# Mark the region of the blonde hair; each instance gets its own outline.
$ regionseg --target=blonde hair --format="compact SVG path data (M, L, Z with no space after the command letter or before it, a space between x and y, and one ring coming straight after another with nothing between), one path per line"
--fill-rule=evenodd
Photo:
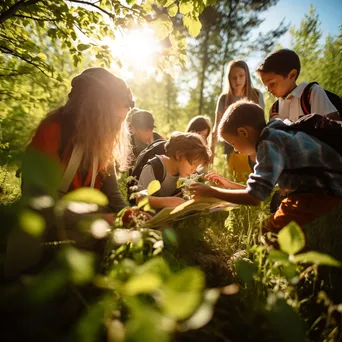
M187 161L191 163L196 160L199 160L206 164L208 163L211 155L211 151L208 147L203 137L196 133L191 132L187 133L177 132L177 131L172 133L170 139L166 142L165 147L165 153L168 157L173 158L184 156Z
M102 68L91 68L86 70L72 80L72 89L69 95L69 99L65 105L49 113L45 120L58 120L61 125L61 136L60 157L65 153L67 147L71 146L79 145L84 148L84 154L82 164L82 169L90 166L94 156L98 156L101 166L105 170L113 165L114 159L119 162L120 168L124 169L130 164L128 159L130 146L128 130L126 121L119 118L115 115L115 106L126 101L128 105L132 105L132 94L129 88L125 82L108 71Z
M240 60L233 60L228 63L227 74L228 80L226 88L223 92L222 95L227 95L225 101L225 107L234 102L233 98L234 94L230 79L230 75L233 68L240 68L244 70L245 72L245 79L246 79L244 88L244 92L243 97L244 97L258 104L259 102L259 96L258 91L254 88L253 88L249 70L248 66L244 61Z

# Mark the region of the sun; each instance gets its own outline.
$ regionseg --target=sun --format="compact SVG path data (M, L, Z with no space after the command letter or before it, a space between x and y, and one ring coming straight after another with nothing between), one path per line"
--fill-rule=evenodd
M158 40L156 39L153 31L147 27L141 27L143 28L133 30L121 31L117 34L117 38L113 41L109 42L105 42L110 48L114 57L119 58L123 66L122 71L128 73L135 70L140 71L154 72L157 67L158 59L162 51L162 48Z

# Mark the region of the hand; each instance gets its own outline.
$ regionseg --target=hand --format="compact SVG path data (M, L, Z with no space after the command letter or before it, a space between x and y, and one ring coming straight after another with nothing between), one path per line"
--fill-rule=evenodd
M195 199L201 197L215 197L215 192L213 188L207 185L200 183L194 183L190 185L190 190L193 194L193 198Z
M208 172L205 176L206 179L214 183L219 186L221 186L225 188L230 188L231 186L231 182L219 174L217 173L212 172Z
M167 204L167 207L172 208L174 208L181 204L185 202L185 200L179 197L175 196L173 197L169 197Z

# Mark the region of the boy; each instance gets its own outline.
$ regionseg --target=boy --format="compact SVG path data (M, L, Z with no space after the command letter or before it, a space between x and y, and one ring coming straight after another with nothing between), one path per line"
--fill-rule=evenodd
M194 173L200 166L208 163L211 155L211 151L207 146L205 141L198 133L188 133L174 132L165 145L165 155L158 155L151 159L144 167L140 175L138 182L138 186L139 190L147 189L150 182L156 179L155 173L156 169L156 165L162 168L163 174L163 178L160 190L152 196L149 197L149 203L152 208L159 209L166 207L175 207L184 202L182 198L174 196L177 191L177 182L179 177L186 177Z
M290 192L290 196L283 200L275 213L270 219L267 229L276 232L292 221L296 221L300 225L306 224L336 207L342 200L342 156L331 147L317 139L302 132L287 132L277 129L286 126L281 120L273 120L266 124L263 110L257 104L242 100L231 105L224 114L219 126L220 138L229 143L239 152L247 155L251 155L256 152L256 165L247 182L247 186L240 185L240 189L230 190L212 187L198 183L192 185L191 189L196 197L200 196L215 197L230 202L247 205L257 205L267 198L276 184L282 189ZM207 178L227 188L232 186L223 177L215 175Z
M131 142L134 155L135 159L142 150L146 148L152 142L159 139L163 139L160 134L159 134L153 130L155 126L154 123L154 118L151 112L145 110L137 109L133 109L129 114L127 120L132 134L131 138Z
M294 122L300 117L305 114L301 107L301 96L308 83L304 81L297 86L296 81L300 73L301 66L299 57L294 51L287 49L282 49L268 55L260 66L256 70L267 89L271 94L279 99L277 110L272 107L270 114L270 119L277 118L288 119ZM314 84L310 89L310 97L311 113L323 115L327 115L332 119L339 120L339 116L336 107L332 104L324 90L318 84Z

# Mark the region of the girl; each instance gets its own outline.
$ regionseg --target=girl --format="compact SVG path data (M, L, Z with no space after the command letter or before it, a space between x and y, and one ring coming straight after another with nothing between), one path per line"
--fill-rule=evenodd
M208 138L210 134L211 130L211 121L209 117L207 116L195 116L190 120L186 129L186 132L193 132L197 133L202 136L205 140L207 142L208 142Z
M46 155L58 161L64 170L64 174L60 184L59 191L65 193L81 187L93 187L101 190L108 198L110 212L117 212L126 206L118 188L114 165L114 156L122 168L126 166L128 162L126 152L129 145L127 130L124 121L129 110L134 106L131 90L124 81L103 68L88 68L70 82L72 88L65 105L49 113L45 119L40 123L28 148L42 152Z
M228 106L242 98L246 98L258 104L264 109L264 102L262 93L252 86L250 74L247 64L241 60L233 60L228 65L228 76L227 89L221 94L217 103L215 118L215 122L212 137L211 147L212 153L211 164L214 160L215 148L217 141L217 129L220 121L224 113ZM245 179L251 171L252 160L249 160L247 156L235 153L233 147L225 142L224 145L224 153L226 154L228 163L228 171L232 174L236 176L236 180L241 181Z
M198 167L208 163L210 158L211 153L204 140L198 133L188 133L174 132L165 145L165 155L157 155L148 162L144 167L139 177L138 186L139 190L146 190L150 182L156 179L157 168L161 167L163 176L161 182L161 187L159 191L149 198L149 203L152 208L159 209L166 207L174 208L184 202L183 199L174 195L177 191L177 182L179 177L186 177L196 172Z

